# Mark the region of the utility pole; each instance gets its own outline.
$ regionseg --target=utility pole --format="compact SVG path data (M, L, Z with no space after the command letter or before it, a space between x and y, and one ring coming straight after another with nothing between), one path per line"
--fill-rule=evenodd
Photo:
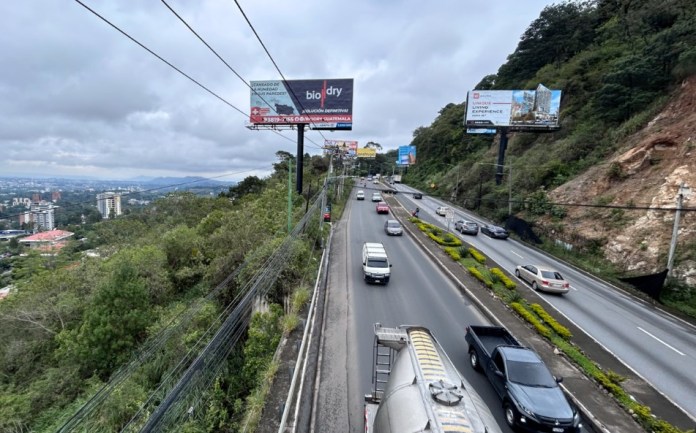
M288 165L288 208L287 212L288 234L290 234L292 230L292 180L291 159L289 158L287 159Z
M460 175L460 165L457 165L457 175L455 189L455 203L457 202L458 198L459 185Z
M512 215L512 166L511 163L508 167L509 169L509 173L508 184L509 188L508 209L508 216L511 217Z
M508 216L512 216L512 165L502 165L498 163L475 163L482 165L492 165L496 167L496 179L500 175L501 179L504 172L504 168L509 168L508 179ZM480 180L479 189L479 202L481 197L481 182Z
M685 186L684 181L680 185L677 197L677 206L674 223L671 242L668 257L668 262L667 266L668 272L668 277L672 276L674 256L675 251L677 242L681 210L683 205L683 200L685 196L689 196L691 192L690 188Z

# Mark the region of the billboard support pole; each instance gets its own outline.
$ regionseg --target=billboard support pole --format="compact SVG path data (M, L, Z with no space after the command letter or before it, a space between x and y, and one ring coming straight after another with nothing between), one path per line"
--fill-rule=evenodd
M505 153L507 147L508 139L508 135L507 137L508 130L505 126L499 129L500 133L500 140L499 145L498 160L497 164L495 177L496 185L500 185L502 181L504 169Z
M296 179L296 188L297 192L301 195L303 186L302 184L303 180L303 159L304 133L304 129L306 124L299 123L301 124L297 124L298 135L297 136L297 155L296 172L297 170Z

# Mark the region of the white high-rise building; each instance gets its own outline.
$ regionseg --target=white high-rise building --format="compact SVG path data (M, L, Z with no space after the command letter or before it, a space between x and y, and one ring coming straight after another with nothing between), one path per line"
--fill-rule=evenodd
M43 202L33 203L32 202L30 210L19 215L19 220L20 224L25 223L31 225L34 231L49 231L55 229L55 225L54 212L57 207L51 203Z
M111 217L112 211L114 216L122 215L121 204L121 195L117 193L111 192L106 192L97 195L97 206L99 211L102 215L102 219L107 219Z

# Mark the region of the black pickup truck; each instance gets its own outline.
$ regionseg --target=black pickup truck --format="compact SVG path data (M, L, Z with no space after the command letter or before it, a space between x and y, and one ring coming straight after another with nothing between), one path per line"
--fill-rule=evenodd
M555 378L535 351L522 345L504 327L490 326L472 326L467 327L466 337L469 347L469 358L471 366L476 370L484 372L502 401L504 410L506 423L514 430L521 431L559 433L579 433L581 429L580 417L575 407L570 404L558 384L562 378Z

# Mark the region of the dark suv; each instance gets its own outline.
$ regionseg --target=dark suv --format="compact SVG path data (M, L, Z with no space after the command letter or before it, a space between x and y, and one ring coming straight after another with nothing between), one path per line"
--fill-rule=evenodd
M422 199L422 193L418 192L414 193L413 194L413 198L416 199Z

